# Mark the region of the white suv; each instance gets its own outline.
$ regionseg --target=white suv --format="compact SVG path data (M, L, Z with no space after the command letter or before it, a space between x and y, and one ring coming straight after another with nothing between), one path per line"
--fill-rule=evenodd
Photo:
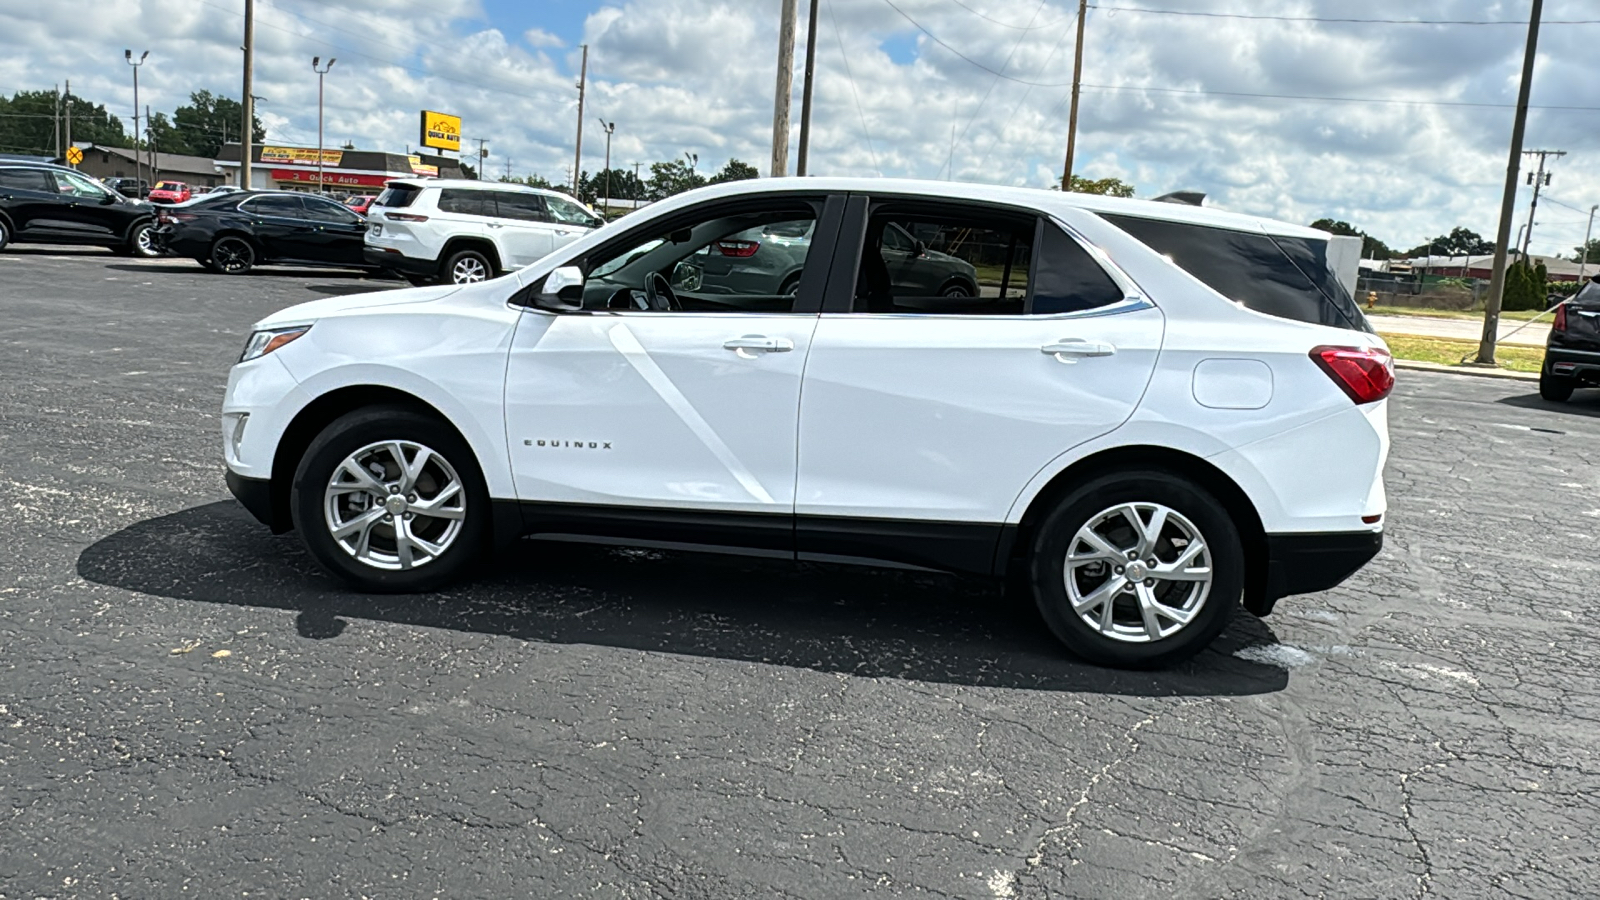
M1327 233L1196 207L1034 190L886 180L807 178L740 182L679 194L497 282L330 298L285 309L258 323L229 379L223 413L227 480L236 497L274 531L297 529L313 557L362 591L424 591L469 574L480 552L523 535L762 553L797 560L868 561L1004 577L1027 583L1049 627L1077 654L1107 665L1154 666L1191 655L1213 639L1237 605L1264 616L1280 597L1334 587L1381 549L1391 356L1326 264ZM977 291L951 295L917 273L956 258L972 269ZM804 257L798 285L786 290L765 252ZM886 254L884 233L909 234L912 251Z
M390 181L369 209L364 256L368 264L395 271L419 285L436 281L459 284L483 281L530 264L587 234L604 223L599 216L565 195L516 184L463 180L420 179Z

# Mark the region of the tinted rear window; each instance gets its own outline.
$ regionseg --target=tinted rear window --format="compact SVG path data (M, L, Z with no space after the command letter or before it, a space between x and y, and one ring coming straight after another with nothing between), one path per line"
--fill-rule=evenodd
M442 189L438 202L438 208L441 212L492 217L497 215L493 194L488 191L472 189L447 189Z
M54 188L47 173L41 170L19 169L0 169L0 186L23 190L34 191L53 192Z
M1326 241L1278 236L1206 226L1125 216L1105 215L1103 217L1156 251L1220 294L1258 312L1292 320L1353 330L1372 331L1353 299L1327 266Z
M400 185L389 185L382 191L372 205L393 208L403 208L409 206L421 192L420 188L412 186Z

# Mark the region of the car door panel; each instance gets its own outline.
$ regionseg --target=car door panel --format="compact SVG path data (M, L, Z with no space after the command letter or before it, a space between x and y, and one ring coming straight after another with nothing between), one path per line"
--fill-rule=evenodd
M556 249L555 228L547 219L543 203L539 195L528 192L496 191L493 195L499 216L487 223L501 250L502 261L508 270L526 266L548 255Z
M509 441L519 497L527 501L699 509L791 514L793 509L796 416L799 406L800 378L817 320L815 315L676 312L581 315L526 314L513 340L506 398ZM755 335L774 344L771 350L727 346Z
M311 259L313 251L309 246L310 223L304 218L304 207L299 198L291 195L270 195L253 198L241 205L238 210L248 216L251 232L264 254L266 260L298 261Z
M51 173L35 169L0 169L0 197L4 202L18 237L30 235L72 237L80 232L68 220L67 199L57 191Z

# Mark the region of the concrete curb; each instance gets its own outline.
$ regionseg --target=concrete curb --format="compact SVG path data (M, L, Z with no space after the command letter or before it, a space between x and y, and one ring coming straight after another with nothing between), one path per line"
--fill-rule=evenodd
M1475 377L1537 382L1541 376L1534 373L1515 372L1506 370L1459 366L1450 366L1428 362L1398 359L1394 361L1396 369L1433 372Z

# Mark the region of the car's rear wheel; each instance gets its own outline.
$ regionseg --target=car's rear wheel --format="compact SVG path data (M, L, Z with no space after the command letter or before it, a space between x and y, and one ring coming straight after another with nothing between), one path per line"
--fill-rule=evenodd
M1245 561L1238 529L1217 500L1199 486L1179 476L1155 470L1128 470L1098 477L1067 494L1038 526L1032 539L1029 574L1038 608L1053 633L1075 654L1097 664L1126 668L1153 668L1178 662L1199 652L1221 632L1239 601L1245 580Z
M486 487L470 448L439 419L407 408L387 406L357 410L333 422L310 444L295 473L291 497L292 520L309 552L329 570L360 590L376 592L413 592L433 589L456 578L485 547L490 513Z
M478 283L495 277L493 266L484 254L475 250L462 250L452 255L446 263L445 271L447 280L455 285Z
M1546 369L1541 374L1539 385L1540 394L1543 399L1553 402L1565 402L1569 400L1577 385L1576 379L1556 375Z
M966 298L975 296L975 292L970 285L958 280L954 280L945 284L940 291L940 296L948 298Z
M216 238L212 245L208 265L212 270L223 274L240 275L247 273L256 263L256 250L249 241L242 237L231 235Z

